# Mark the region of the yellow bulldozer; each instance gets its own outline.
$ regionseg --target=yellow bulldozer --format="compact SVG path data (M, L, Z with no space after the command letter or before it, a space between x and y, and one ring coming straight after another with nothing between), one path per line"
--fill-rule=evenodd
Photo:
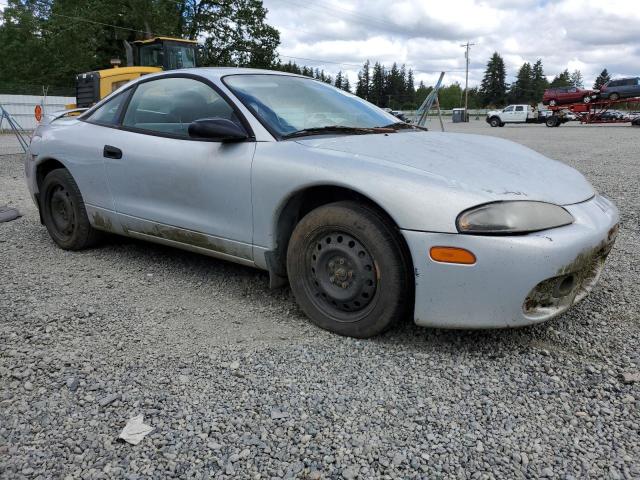
M67 105L67 109L86 108L91 106L124 84L143 75L160 71L196 67L197 41L167 37L155 37L150 39L131 42L125 42L127 66L122 68L118 59L112 60L113 68L84 73L76 75L76 104Z

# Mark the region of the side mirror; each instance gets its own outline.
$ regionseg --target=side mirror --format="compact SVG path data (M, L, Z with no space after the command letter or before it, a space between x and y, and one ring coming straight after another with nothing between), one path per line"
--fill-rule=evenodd
M245 140L249 137L244 128L227 119L219 118L206 118L193 121L188 128L188 133L191 138L204 139L223 142L236 142Z

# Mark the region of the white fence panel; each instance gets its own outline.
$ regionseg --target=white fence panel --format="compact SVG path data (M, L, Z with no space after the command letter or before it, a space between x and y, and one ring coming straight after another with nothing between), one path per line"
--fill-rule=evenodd
M49 96L45 97L32 95L14 95L0 94L0 103L25 130L34 130L37 124L34 115L34 110L36 105L45 100L44 112L51 112L64 110L66 104L75 103L75 98L71 97L55 96ZM8 127L4 121L2 127L5 131Z

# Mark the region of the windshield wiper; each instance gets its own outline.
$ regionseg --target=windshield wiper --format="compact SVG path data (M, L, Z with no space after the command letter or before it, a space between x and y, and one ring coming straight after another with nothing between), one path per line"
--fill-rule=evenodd
M387 127L353 127L337 125L330 126L318 127L303 129L286 134L281 137L284 139L327 133L338 132L336 133L355 134L386 133L394 133L397 131L393 128Z
M426 127L421 127L417 125L407 123L402 121L398 121L384 126L379 128L392 129L396 130L401 129L411 129L415 130L415 129L427 131Z

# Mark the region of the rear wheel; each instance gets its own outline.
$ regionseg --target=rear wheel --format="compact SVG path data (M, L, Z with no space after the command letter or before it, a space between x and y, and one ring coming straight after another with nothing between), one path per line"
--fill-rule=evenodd
M410 311L412 304L413 284L409 257L396 229L389 221L375 210L354 202L344 201L322 206L307 214L297 225L292 235L287 252L287 270L292 290L299 305L315 324L324 329L343 335L361 338L375 336L390 327Z
M62 248L66 250L79 250L94 244L99 234L91 227L83 200L78 187L68 170L61 168L52 171L45 177L40 188L40 207L44 223L52 239Z
M609 95L609 99L613 101L616 101L620 99L620 95L617 93L613 93Z
M590 103L592 99L591 100L591 96L586 96L583 98L583 102L586 104Z
M546 120L545 123L547 127L555 127L559 125L559 122L557 117L552 115L553 116L549 116Z

